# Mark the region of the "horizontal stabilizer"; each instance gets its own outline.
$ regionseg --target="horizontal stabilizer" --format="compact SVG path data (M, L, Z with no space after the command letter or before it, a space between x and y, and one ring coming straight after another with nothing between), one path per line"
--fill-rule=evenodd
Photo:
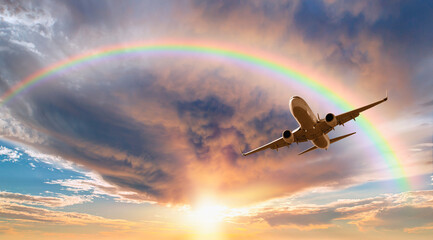
M347 137L352 135L356 133L357 132L354 132L352 133L338 137L331 139L330 138L330 142L331 144ZM302 155L303 154L311 151L317 149L317 148L318 147L314 146L310 148L298 154L298 155Z
M315 146L312 147L298 154L299 155L301 155L310 151L317 149L317 147Z
M338 137L331 139L330 138L330 142L331 144L340 140L347 137L352 135L356 133L357 132L354 132L352 133Z

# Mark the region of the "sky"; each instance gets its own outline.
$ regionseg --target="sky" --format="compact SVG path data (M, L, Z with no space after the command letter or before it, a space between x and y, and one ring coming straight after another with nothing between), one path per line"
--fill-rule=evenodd
M8 1L0 0L0 239L8 239L199 239L231 240L244 239L431 239L433 232L433 71L433 3L426 1L346 1L332 0L292 1L183 1ZM354 132L358 133L330 146L327 151L319 149L300 156L299 152L311 147L311 143L299 143L276 151L268 150L245 157L240 154L280 137L283 131L296 129L299 125L290 113L288 100L296 95L305 99L313 111L323 117L328 113L339 114L384 98L387 91L389 100L361 114L357 121L351 121L329 133L331 138ZM73 64L72 60L111 48L124 50L131 46L162 46L194 46L196 50L177 51L169 48L99 56ZM34 84L19 91L13 91L37 72L53 70ZM279 66L292 74L271 67Z

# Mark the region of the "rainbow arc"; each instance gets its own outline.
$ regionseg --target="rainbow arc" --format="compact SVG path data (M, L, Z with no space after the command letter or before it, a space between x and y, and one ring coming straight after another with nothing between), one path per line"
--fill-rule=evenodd
M52 75L66 71L74 67L83 65L98 60L115 56L121 56L131 54L198 54L211 57L221 57L237 61L255 67L259 67L280 75L294 83L301 85L324 97L334 104L342 111L346 111L355 108L349 102L335 91L317 79L313 79L297 70L281 57L262 52L256 49L248 49L244 47L235 46L219 42L202 41L184 39L180 40L164 40L127 43L102 47L70 57L55 63L30 75L11 88L1 97L2 101L0 106L6 105L17 96L38 83L41 83ZM401 190L407 190L411 188L408 179L405 174L404 169L393 148L369 120L361 116L358 122L361 128L376 147L378 153L386 163L390 170L392 175L396 180Z

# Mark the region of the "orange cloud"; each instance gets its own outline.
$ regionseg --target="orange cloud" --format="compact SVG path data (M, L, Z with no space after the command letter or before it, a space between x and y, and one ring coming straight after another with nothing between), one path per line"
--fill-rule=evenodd
M320 229L341 226L342 222L336 220L342 220L347 223L356 225L360 231L367 231L372 229L376 229L380 230L384 229L402 231L413 233L420 231L428 231L433 223L433 201L433 191L427 190L380 196L372 198L353 200L340 200L324 205L313 205L281 207L269 207L252 209L249 213L249 217L250 222L263 221L267 223L272 227L276 226L304 230ZM238 218L245 220L249 218L240 217Z
M57 195L57 197L48 197L28 195L23 194L6 192L2 191L0 194L0 200L4 203L14 203L34 205L40 205L48 207L61 207L88 202L91 200L91 196L77 196Z
M95 224L112 228L116 229L117 228L123 229L128 228L133 225L132 223L124 220L109 219L88 214L72 212L68 212L56 211L14 203L0 202L0 217L6 219L17 220L25 222L44 223L48 224L65 225L80 225L84 226L90 224Z

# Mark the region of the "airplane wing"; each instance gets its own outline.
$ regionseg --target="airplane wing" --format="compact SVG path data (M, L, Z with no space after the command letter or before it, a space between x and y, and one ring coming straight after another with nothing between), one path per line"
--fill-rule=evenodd
M365 106L336 116L337 121L339 125L342 125L347 122L358 117L360 113L381 103L387 101L388 97L386 96L385 98L381 100Z
M344 125L344 123L349 122L347 121L353 120L360 115L360 113L377 105L383 102L387 101L388 97L386 94L386 97L383 99L365 106L336 116L338 126L339 125ZM329 126L324 121L319 123L319 126L325 134L326 134L332 130L333 128Z
M261 151L269 148L272 149L277 149L285 146L289 146L291 144L286 143L283 139L282 137L279 138L262 146L250 151L246 153L241 153L245 156Z

